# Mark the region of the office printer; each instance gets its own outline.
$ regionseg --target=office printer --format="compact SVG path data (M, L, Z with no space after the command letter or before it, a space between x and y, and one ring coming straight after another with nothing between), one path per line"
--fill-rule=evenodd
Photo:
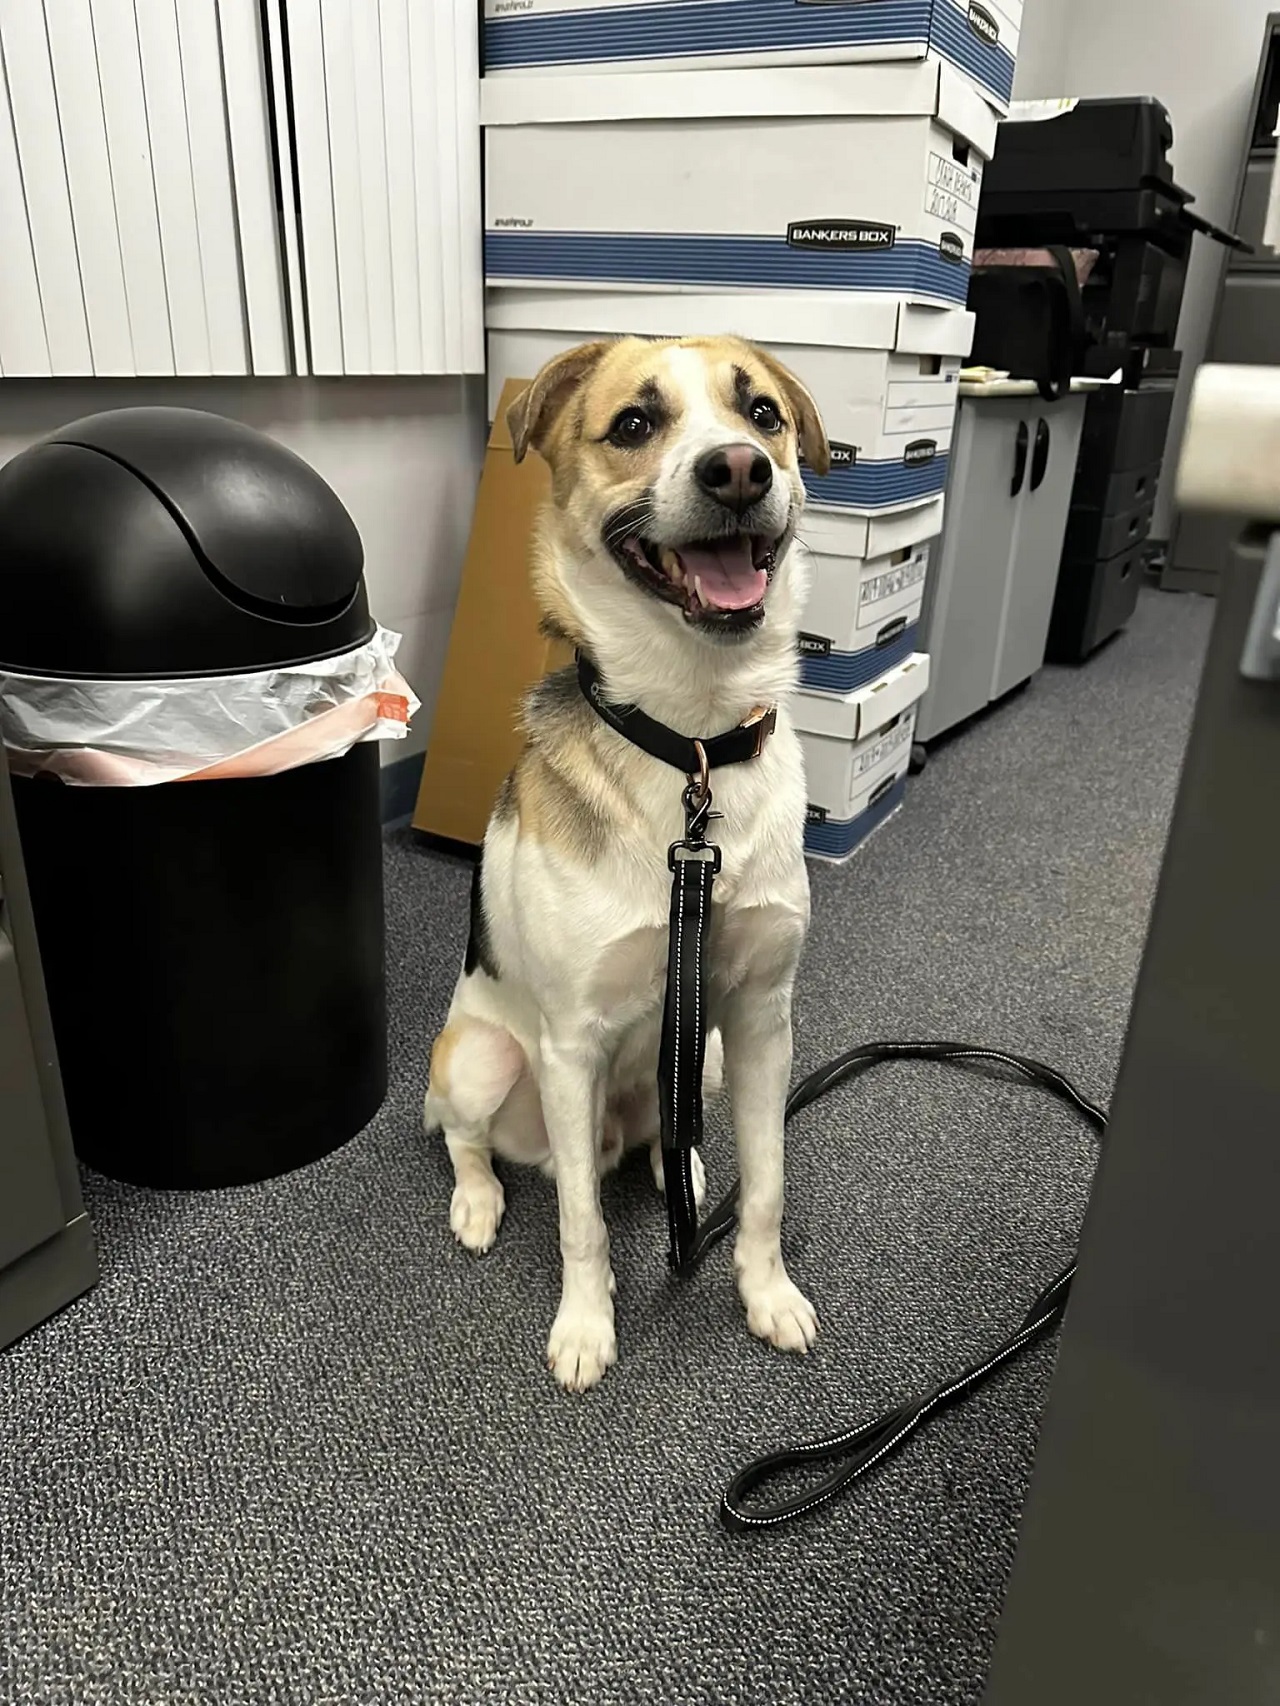
M1090 397L1047 654L1056 662L1081 662L1126 624L1136 606L1181 359L1175 343L1192 244L1199 235L1235 248L1247 245L1194 212L1193 196L1175 181L1171 156L1174 138L1169 112L1157 99L1137 97L1016 103L998 131L996 152L985 172L976 233L976 249L1039 248L1051 244L1096 251L1098 259L1082 292L1089 345L1084 372L1099 378L1120 371L1124 384Z

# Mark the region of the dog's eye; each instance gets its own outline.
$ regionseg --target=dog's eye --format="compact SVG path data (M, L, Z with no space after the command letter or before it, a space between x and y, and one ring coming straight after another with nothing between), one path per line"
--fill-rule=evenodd
M782 425L782 418L776 405L769 399L762 396L755 399L750 406L749 413L751 421L764 433L771 434L778 432Z
M609 431L609 438L620 447L633 448L642 445L650 438L654 430L654 422L645 412L636 407L622 411L614 420Z

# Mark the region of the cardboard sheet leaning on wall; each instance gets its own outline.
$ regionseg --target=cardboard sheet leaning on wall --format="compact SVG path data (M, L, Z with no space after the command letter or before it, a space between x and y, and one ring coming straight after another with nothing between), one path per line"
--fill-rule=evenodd
M507 411L529 380L507 378L497 401L480 484L454 621L413 823L418 830L447 841L479 846L499 787L520 753L520 709L525 692L546 674L573 662L572 647L543 633L529 575L530 540L538 511L550 494L550 472L540 456L531 453L517 466L506 421Z

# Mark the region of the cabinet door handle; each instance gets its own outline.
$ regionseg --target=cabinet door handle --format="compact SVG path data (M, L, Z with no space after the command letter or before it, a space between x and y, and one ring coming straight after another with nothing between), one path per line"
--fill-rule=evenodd
M1020 421L1017 429L1014 472L1011 484L1011 496L1016 497L1022 488L1026 472L1029 442L1029 430L1026 421Z
M1033 455L1030 488L1033 492L1038 490L1043 481L1047 468L1051 439L1051 432L1047 422L1042 417L1037 423L1035 446Z

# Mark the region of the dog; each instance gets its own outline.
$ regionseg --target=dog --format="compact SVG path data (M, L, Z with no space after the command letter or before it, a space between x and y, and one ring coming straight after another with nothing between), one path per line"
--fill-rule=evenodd
M512 405L507 419L517 462L532 448L550 464L552 493L534 531L531 574L546 628L591 660L609 705L636 707L686 738L707 739L777 709L773 732L752 760L715 770L712 838L722 851L707 952L709 1024L706 1088L714 1089L722 1056L742 1181L734 1262L749 1330L778 1348L803 1353L816 1339L817 1313L786 1272L781 1249L784 1109L792 1064L791 995L810 915L803 842L806 800L801 749L786 709L798 668L797 626L806 586L796 531L805 498L799 459L820 474L830 467L826 433L811 394L782 364L749 343L728 338L594 341L552 359ZM599 1180L627 1149L646 1145L661 1185L657 1065L667 954L670 846L684 835L683 776L633 744L595 712L573 668L547 677L526 698L523 752L497 799L473 882L469 945L446 1025L432 1047L425 1117L429 1131L443 1131L455 1178L449 1221L458 1241L477 1254L492 1248L505 1208L493 1156L544 1167L557 1188L563 1290L545 1353L550 1371L570 1391L592 1388L615 1361L614 1285ZM701 1162L695 1157L696 1198L704 1192Z

